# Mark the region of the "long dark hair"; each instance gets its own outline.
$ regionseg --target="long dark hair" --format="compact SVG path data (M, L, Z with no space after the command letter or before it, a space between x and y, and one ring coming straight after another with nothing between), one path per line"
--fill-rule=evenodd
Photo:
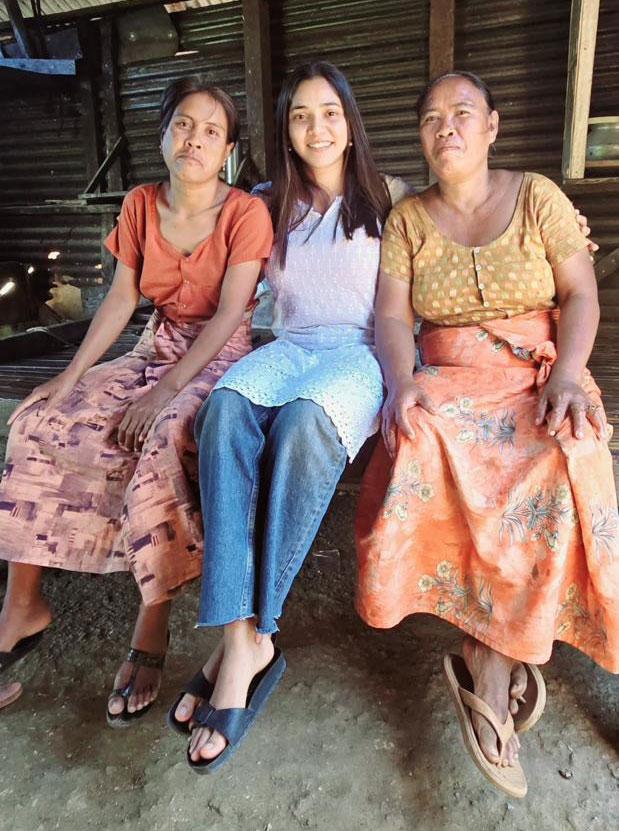
M275 121L276 140L274 177L270 195L271 211L275 232L278 264L283 268L286 260L288 233L303 221L310 209L317 186L310 178L304 164L295 152L289 152L290 142L288 128L289 112L293 96L302 81L318 78L326 80L340 98L352 146L348 147L344 161L344 191L340 211L340 218L346 238L351 239L356 229L363 227L369 237L379 238L381 234L381 227L391 207L391 201L387 187L374 162L359 110L349 83L344 74L334 65L326 61L314 61L300 66L285 80L277 102ZM299 215L299 201L308 205L304 214Z

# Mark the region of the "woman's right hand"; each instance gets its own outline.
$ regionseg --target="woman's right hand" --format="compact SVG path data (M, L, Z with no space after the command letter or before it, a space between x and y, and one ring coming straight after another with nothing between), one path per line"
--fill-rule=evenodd
M7 422L9 426L14 422L17 417L32 405L39 401L46 401L45 407L52 407L62 402L71 392L79 380L79 375L67 368L57 376L44 383L35 388L21 403L12 413Z
M401 382L388 392L382 411L382 423L381 430L384 443L391 458L395 458L396 450L396 437L398 428L410 439L414 441L415 433L408 418L408 411L415 406L420 406L430 413L437 414L437 409L428 395L411 377Z

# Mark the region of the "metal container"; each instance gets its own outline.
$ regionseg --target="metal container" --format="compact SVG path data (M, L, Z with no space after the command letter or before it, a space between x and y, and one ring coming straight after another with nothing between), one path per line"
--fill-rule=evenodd
M586 156L588 160L596 161L613 160L619 160L619 116L601 116L599 117L589 118L588 122L590 127L590 131L588 135L587 142Z

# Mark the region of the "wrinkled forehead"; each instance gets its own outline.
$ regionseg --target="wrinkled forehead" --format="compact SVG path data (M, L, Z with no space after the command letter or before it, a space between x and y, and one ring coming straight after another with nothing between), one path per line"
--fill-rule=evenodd
M467 104L473 107L487 110L488 106L484 95L476 86L467 79L457 76L440 81L429 93L422 107L421 113L435 109L451 108L458 105Z

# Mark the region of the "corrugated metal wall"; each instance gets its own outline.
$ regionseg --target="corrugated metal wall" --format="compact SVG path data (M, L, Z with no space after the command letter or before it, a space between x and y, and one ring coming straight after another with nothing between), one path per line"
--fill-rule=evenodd
M0 96L6 116L0 131L0 204L31 203L42 202L47 199L63 199L74 198L86 184L84 143L82 139L83 116L76 79L35 77L21 73L1 76Z
M156 180L166 175L159 153L158 126L159 104L162 92L169 82L179 77L198 72L207 76L212 83L223 87L234 99L240 111L242 142L246 141L245 95L243 33L240 2L234 2L219 6L172 15L179 32L179 51L190 51L195 54L133 64L120 68L119 79L123 127L128 140L128 174L130 186Z
M273 71L276 93L285 73L303 61L312 58L328 59L340 67L348 76L358 101L379 167L385 172L403 176L420 186L427 181L426 168L418 148L418 134L413 110L416 94L427 79L429 0L356 0L273 0L270 4Z
M477 73L487 82L494 94L502 120L494 165L534 170L560 180L570 14L570 0L459 0L456 4L456 67Z
M594 68L594 79L592 90L590 116L619 115L619 0L601 0Z

